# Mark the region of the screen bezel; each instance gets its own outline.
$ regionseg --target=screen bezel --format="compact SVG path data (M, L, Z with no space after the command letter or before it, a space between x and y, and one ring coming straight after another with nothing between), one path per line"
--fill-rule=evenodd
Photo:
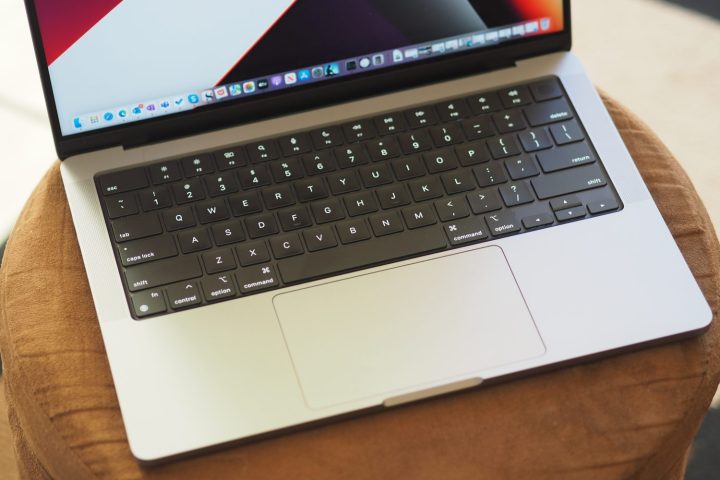
M66 136L62 135L36 12L33 0L25 0L28 17L57 154L61 160L74 155L116 146L133 147L229 127L291 113L444 80L459 76L479 73L512 65L517 60L559 51L569 51L571 46L571 29L570 0L563 0L563 31L555 33L510 41L493 46L387 68L356 76L341 77L335 80L286 89L270 95L258 95L244 101L220 103L203 108L128 124Z

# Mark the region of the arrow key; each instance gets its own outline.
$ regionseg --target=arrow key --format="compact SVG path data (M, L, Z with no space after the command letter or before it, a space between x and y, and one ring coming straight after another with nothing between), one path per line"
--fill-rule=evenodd
M195 282L184 282L182 283L173 285L168 287L166 290L170 304L173 309L181 309L202 303L198 287Z
M522 222L524 227L529 230L546 226L553 225L554 221L553 215L546 213L542 213L540 214L531 216L523 218Z
M605 200L591 202L588 204L588 208L589 212L593 215L604 213L617 210L620 207L617 201L613 199L607 199Z

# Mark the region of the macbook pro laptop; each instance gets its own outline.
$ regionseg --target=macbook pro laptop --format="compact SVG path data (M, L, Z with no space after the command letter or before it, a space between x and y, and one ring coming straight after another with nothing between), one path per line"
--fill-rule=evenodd
M228 444L252 440L355 413L381 410L646 343L689 335L707 328L712 314L579 59L572 55L569 0L282 0L250 1L26 0L63 179L131 449L137 460L149 464Z

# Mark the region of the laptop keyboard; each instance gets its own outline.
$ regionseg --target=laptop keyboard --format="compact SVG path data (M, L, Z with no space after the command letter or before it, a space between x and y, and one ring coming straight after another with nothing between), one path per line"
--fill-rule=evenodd
M551 77L528 83L270 139L96 175L96 183L131 312L138 319L240 297L394 261L524 233L619 210L622 205L558 78Z

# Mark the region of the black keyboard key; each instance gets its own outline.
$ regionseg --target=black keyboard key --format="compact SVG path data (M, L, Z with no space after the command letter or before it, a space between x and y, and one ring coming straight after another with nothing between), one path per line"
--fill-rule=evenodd
M436 109L439 113L440 119L444 122L449 122L469 117L471 115L471 111L468 105L464 99L454 99L456 100L447 101L437 104Z
M102 175L99 179L101 190L104 195L108 195L136 190L143 188L149 185L144 168L135 168L130 170Z
M200 304L202 301L198 287L195 282L183 282L183 283L172 285L166 288L166 291L171 308L178 310Z
M234 283L230 274L222 274L220 275L213 275L202 279L201 283L205 299L209 302L218 301L224 299L233 298L237 296L237 292Z
M432 206L426 204L424 205L416 205L403 209L402 212L406 224L409 229L415 229L437 224L437 219L432 207Z
M461 122L466 136L470 141L490 137L495 135L495 129L491 121L490 117L480 117L471 119Z
M521 151L517 141L514 137L510 135L497 137L487 140L487 144L494 159L499 159L519 155Z
M398 138L402 149L405 154L409 155L432 149L432 140L427 130L420 130L411 133L407 133L399 135Z
M495 211L502 209L502 204L499 196L496 190L486 189L484 190L478 191L471 193L466 196L471 206L473 213L477 215Z
M298 181L293 184L298 199L302 202L307 202L322 199L328 197L328 191L322 178L314 178L310 179Z
M445 198L434 202L435 207L439 217L442 222L445 222L467 217L470 215L470 209L466 200L465 197L459 196L461 197L455 197Z
M163 293L159 288L154 290L149 290L133 294L131 294L132 303L134 308L135 315L140 318L160 313L166 312L167 308Z
M210 237L205 229L195 229L195 230L180 232L178 235L178 243L179 241L181 251L186 254L197 252L209 249L213 246Z
M597 164L592 164L538 177L531 181L539 199L547 199L558 196L566 195L607 185L607 180Z
M550 201L550 206L553 211L557 211L580 206L582 203L578 197L574 195L568 195L570 196L556 198Z
M139 195L141 205L144 211L148 212L149 211L170 207L172 204L170 194L167 188L163 186L164 187L158 187L147 190L141 191Z
M499 96L494 93L483 93L485 94L475 95L469 98L468 102L474 114L477 115L491 113L501 110L502 106Z
M360 218L338 223L336 226L340 240L344 244L349 244L370 239L371 237L370 231L364 219Z
M306 171L308 175L317 175L334 171L337 169L334 157L331 151L327 150L311 154L305 155L302 160Z
M562 98L553 100L536 104L525 109L525 114L531 126L535 127L566 120L573 118L572 112L566 100Z
M429 153L422 154L427 168L430 173L437 173L455 169L459 166L457 158L453 150L449 149L444 149Z
M473 171L476 177L478 183L481 187L485 187L504 183L507 181L507 177L501 164L493 163L473 168Z
M239 185L233 174L229 172L217 175L213 175L205 177L205 181L208 193L210 197L215 197L235 193L239 191Z
M488 230L481 217L470 217L470 218L458 220L444 225L444 230L452 246L457 246L485 240L489 238Z
M518 180L540 175L540 170L531 156L521 156L519 157L509 158L505 160L505 167L513 180Z
M361 268L444 249L447 247L447 242L440 229L422 229L406 231L403 235L389 235L377 238L369 242L357 242L338 249L329 249L314 253L312 263L302 257L296 257L280 262L278 267L283 280L290 284Z
M163 212L164 223L167 231L174 231L196 226L196 221L191 206L181 207Z
M560 124L550 126L551 133L557 145L563 145L580 141L585 138L577 122L575 121L571 121Z
M162 227L156 215L141 215L120 219L112 222L112 228L116 242L120 243L156 235L162 233Z
M392 167L398 180L402 181L424 176L427 173L422 160L419 156L411 156L405 157L392 161Z
M530 89L534 99L538 102L549 100L561 97L563 94L562 89L559 83L556 79L547 79L531 84Z
M406 118L409 128L414 129L434 125L438 122L438 117L433 107L429 105L408 110L405 113Z
M380 237L398 233L404 230L403 222L399 213L395 211L391 212L385 212L378 214L369 216L369 222L376 237Z
M205 270L210 274L219 273L234 269L237 267L234 256L231 249L226 248L224 249L218 249L202 254L202 260L205 266Z
M335 157L340 168L348 168L369 163L369 159L364 147L362 144L357 144L335 149Z
M330 226L325 226L304 231L303 235L308 252L314 252L331 248L336 247L338 244L332 229Z
M278 146L274 140L266 140L264 141L251 143L246 146L246 150L249 158L252 163L260 163L274 160L280 157Z
M245 267L266 262L270 260L270 252L265 243L261 241L247 243L236 247L236 251L240 264Z
M516 182L503 185L498 189L506 206L511 207L524 204L531 203L534 201L534 195L526 182Z
M287 209L278 212L278 218L282 229L287 232L288 231L296 230L302 228L312 225L312 221L305 206L298 206Z
M558 221L563 222L571 221L580 219L586 217L586 210L584 206L580 206L564 210L556 211L555 215Z
M449 172L442 175L441 179L447 193L451 195L472 190L476 187L476 183L472 173L468 169L456 172Z
M264 264L247 268L241 269L236 275L239 286L242 293L246 294L258 291L267 290L279 286L279 281L272 265L268 264Z
M429 129L435 147L440 148L463 142L464 140L460 126L456 123L452 123L444 125L433 127Z
M304 251L300 238L297 234L286 234L273 237L269 240L271 248L276 259L281 259L297 255L301 255Z
M230 221L212 225L211 230L215 245L222 246L240 242L245 240L245 235L240 221L236 220Z
M275 186L265 189L261 192L266 208L270 210L276 209L292 205L296 203L296 200L290 185L278 185L280 186Z
M124 243L118 246L119 255L123 266L129 266L158 260L174 256L178 254L177 249L171 236L157 236Z
M410 204L410 197L404 184L395 184L381 188L376 191L381 207L386 210Z
M580 165L595 163L595 157L589 146L586 142L582 142L555 148L555 149L538 153L537 157L543 170L548 173Z
M366 140L373 138L377 135L375 128L371 120L364 119L366 120L358 120L344 125L343 129L347 142L350 143Z
M499 133L504 134L525 129L527 126L524 119L519 111L508 111L493 115L493 119Z
M212 156L208 154L200 154L182 159L181 163L184 174L187 177L198 176L214 172L215 168Z
M385 135L398 133L406 129L406 123L401 113L389 113L375 118L375 125L379 135Z
M328 176L327 179L330 189L333 195L339 195L359 190L361 187L356 171L347 171L337 174Z
M310 134L314 145L316 149L321 149L339 146L343 144L343 136L341 128L336 126L332 126L312 131Z
M327 223L342 219L346 216L339 199L331 198L330 199L322 200L311 204L311 209L316 222L319 224Z
M299 179L304 177L304 173L298 158L289 158L271 163L270 168L273 177L276 183L279 183Z
M484 217L490 229L492 235L497 237L511 234L519 232L521 229L520 225L515 215L512 211L501 211L501 212L489 214Z
M190 179L171 185L176 203L181 204L193 202L204 199L205 195L203 187L200 179L194 178L195 179Z
M522 222L524 227L529 230L532 229L544 227L554 224L554 218L552 214L546 213L540 213L542 214L534 215L523 218Z
M272 213L265 213L255 216L246 218L245 223L246 229L250 238L254 239L278 233L278 225Z
M590 202L588 205L588 209L590 213L594 215L613 211L618 210L619 206L618 202L614 199L609 198L603 200Z
M149 166L148 168L153 184L157 185L170 182L173 182L181 179L182 177L178 163L174 161L170 161Z
M198 259L193 256L181 256L179 257L152 262L127 268L125 273L128 289L133 292L190 279L200 277L202 272Z
M369 213L376 212L378 209L377 203L371 191L362 191L362 192L351 194L344 198L348 213L352 217L362 215Z
M379 164L374 164L359 168L359 173L363 183L366 188L371 188L392 183L394 181L391 169L389 165L384 163Z
M248 162L245 150L241 147L230 147L219 150L214 153L214 156L218 170L223 171L234 169L239 167L246 166Z
M411 194L416 202L420 202L441 197L443 194L442 186L439 179L435 177L429 177L416 180L409 183Z
M308 134L302 133L290 135L281 138L278 140L281 149L284 156L291 156L298 155L310 152L312 148L311 140Z
M219 199L197 204L196 206L199 222L202 224L206 224L228 219L230 217L230 213L226 204L223 199Z
M240 170L238 174L242 188L247 190L248 189L254 188L271 184L271 178L267 168L265 165L257 165L257 166Z
M137 214L139 210L137 202L134 193L126 193L110 196L105 198L105 202L109 218L113 219L127 216Z
M366 142L365 145L373 162L386 160L400 156L401 153L399 144L396 137L387 137L382 139Z
M490 161L491 158L489 152L484 143L478 142L466 143L455 148L459 161L462 166L471 166Z
M533 152L550 148L553 146L551 139L544 129L535 129L519 133L518 135L525 152Z
M263 208L257 192L246 192L229 197L229 202L233 216L242 216L251 214L261 212Z
M519 86L513 88L505 89L498 92L502 102L505 108L511 108L529 104L532 102L529 90L526 86Z

